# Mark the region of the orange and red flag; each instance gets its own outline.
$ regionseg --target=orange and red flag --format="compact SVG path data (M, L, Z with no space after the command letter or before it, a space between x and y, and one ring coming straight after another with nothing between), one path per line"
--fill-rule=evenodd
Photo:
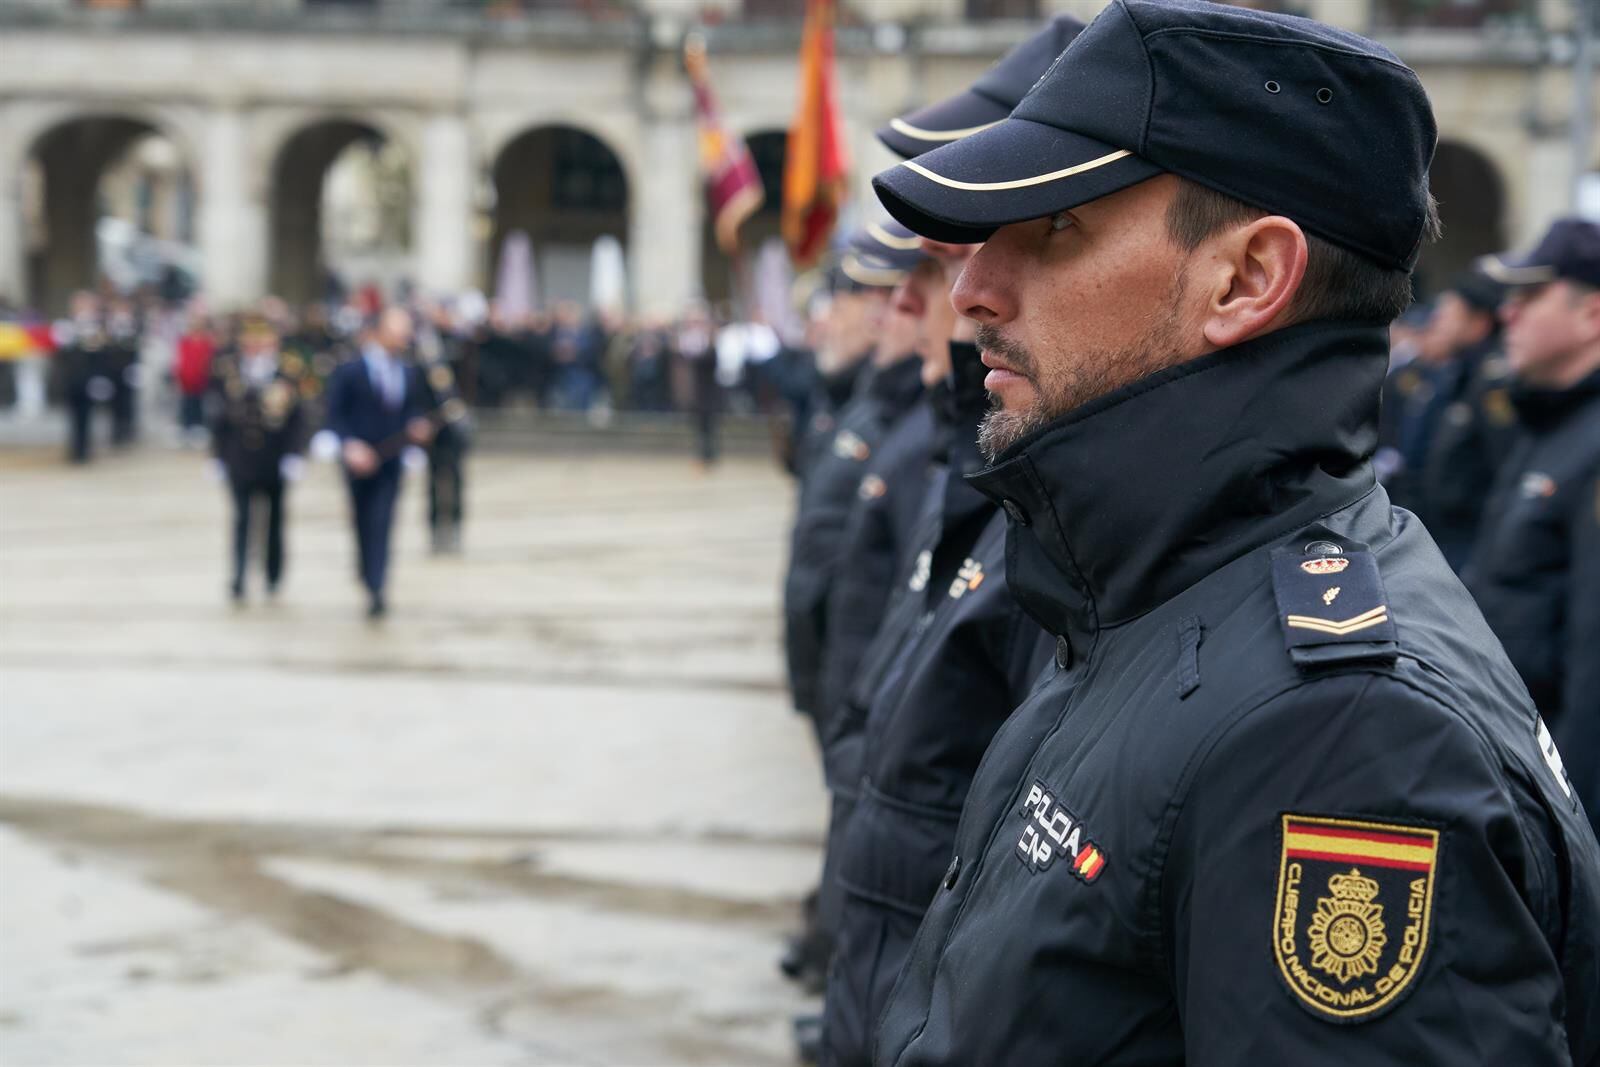
M691 34L685 46L685 63L694 93L700 164L717 244L725 254L732 255L738 250L738 229L746 219L760 209L765 199L761 180L745 141L727 129L723 121L710 83L703 40Z
M782 232L794 263L801 267L813 264L825 249L845 195L849 162L837 96L834 51L835 0L808 0L800 58L800 82L797 114L788 134L782 205Z

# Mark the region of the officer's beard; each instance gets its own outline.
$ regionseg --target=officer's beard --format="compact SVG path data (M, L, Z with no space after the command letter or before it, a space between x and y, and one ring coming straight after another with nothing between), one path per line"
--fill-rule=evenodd
M1007 449L1081 406L1186 358L1180 354L1183 334L1180 310L1183 306L1184 281L1181 270L1175 274L1168 296L1157 304L1148 327L1140 337L1123 347L1112 349L1079 349L1062 353L1044 370L1032 353L991 325L981 323L975 332L978 349L996 354L1033 386L1034 402L1025 407L1008 410L1001 407L999 395L990 395L991 408L980 424L977 445L991 464Z

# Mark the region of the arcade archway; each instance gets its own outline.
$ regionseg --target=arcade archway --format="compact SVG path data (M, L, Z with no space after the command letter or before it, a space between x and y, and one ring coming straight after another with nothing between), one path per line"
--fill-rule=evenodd
M80 117L56 125L40 136L27 157L22 184L27 303L48 313L61 314L74 290L105 287L125 292L148 287L176 299L195 284L198 262L193 249L195 201L191 167L179 142L148 120L118 115Z
M1438 202L1442 228L1441 239L1424 248L1416 272L1418 292L1425 297L1432 294L1480 256L1506 248L1504 183L1496 165L1480 151L1460 142L1442 141L1438 146L1429 175L1431 191Z
M521 233L527 237L533 285L532 300L547 307L560 300L590 303L591 275L597 240L610 237L625 248L628 236L630 190L623 166L615 153L600 139L582 130L566 126L545 126L526 130L503 147L492 167L494 201L485 275L493 292L502 285L502 261L510 236Z
M413 193L409 153L375 126L358 120L333 119L306 126L288 139L274 161L271 186L270 291L293 303L331 298L348 289L369 284L390 288L409 274Z

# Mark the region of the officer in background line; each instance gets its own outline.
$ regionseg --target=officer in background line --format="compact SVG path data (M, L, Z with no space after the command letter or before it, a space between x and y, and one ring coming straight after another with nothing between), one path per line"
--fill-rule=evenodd
M106 334L99 297L92 292L80 291L71 296L68 318L55 324L53 331L57 347L54 371L59 390L68 411L68 460L75 464L87 464L93 453L93 414L96 407L109 403L115 394L110 353L110 339Z
M1412 509L1422 520L1457 574L1467 565L1483 514L1486 493L1515 436L1516 417L1509 399L1506 362L1503 357L1498 314L1505 289L1482 272L1470 271L1456 278L1437 298L1433 314L1420 343L1428 389L1436 398L1429 408L1436 415L1416 432L1428 435L1418 442L1415 468L1402 471L1400 483L1389 486L1396 503Z
M1416 256L1437 225L1427 184L1437 131L1421 82L1396 56L1366 39L1306 19L1193 0L1112 0L1004 121L878 175L873 187L899 221L938 242L981 243L952 291L956 310L973 320L997 408L979 430L990 465L971 482L1008 514L1007 586L1057 643L1056 664L997 732L972 782L946 870L875 1032L876 1064L1323 1065L1595 1064L1600 1053L1600 848L1512 665L1421 523L1390 504L1371 467L1390 323L1408 303Z
M1487 517L1466 582L1540 709L1592 822L1600 815L1600 224L1577 219L1557 221L1527 256L1487 260L1484 267L1512 288L1504 310L1507 361L1516 384L1511 395L1523 427L1522 436L1494 485L1485 513Z
M423 408L436 429L426 448L429 492L428 513L431 549L434 554L461 553L464 510L464 463L469 444L469 429L466 417L466 406L459 392L459 378L441 349L436 358L422 364L418 379L423 395Z
M233 503L231 597L236 603L244 600L251 530L258 505L265 508L265 586L268 596L277 594L286 566L285 532L287 487L303 476L306 430L299 376L288 372L281 363L278 332L264 317L250 316L243 321L237 341L237 351L216 361L209 398L211 439L217 477L228 485Z

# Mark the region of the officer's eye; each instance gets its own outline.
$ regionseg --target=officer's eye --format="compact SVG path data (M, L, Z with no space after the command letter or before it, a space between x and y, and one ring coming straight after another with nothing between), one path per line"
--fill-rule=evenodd
M1072 226L1073 220L1065 210L1052 215L1050 222L1050 229L1052 233L1062 231Z

